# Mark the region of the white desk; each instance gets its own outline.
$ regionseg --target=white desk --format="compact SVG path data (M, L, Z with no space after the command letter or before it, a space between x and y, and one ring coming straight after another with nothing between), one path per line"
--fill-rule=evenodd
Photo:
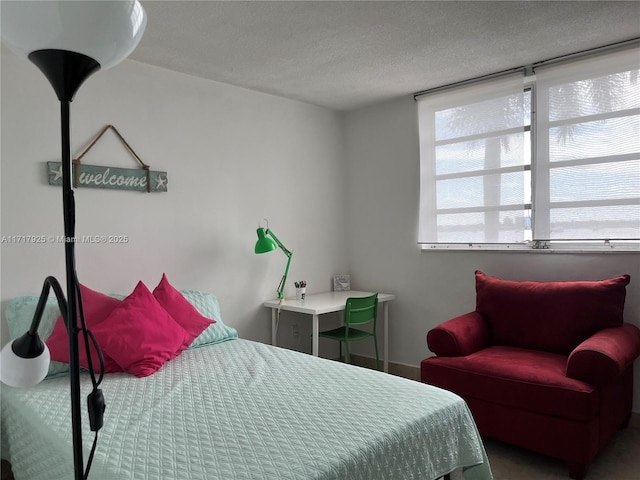
M375 292L349 291L341 292L330 292L315 294L308 294L304 300L285 299L282 303L277 299L264 302L264 306L272 309L272 345L276 345L276 340L278 324L278 310L295 312L312 315L312 354L318 357L319 316L327 313L338 312L344 310L347 298L352 297L363 297L372 295ZM383 341L384 345L383 368L386 373L388 370L388 302L395 299L395 295L382 293L378 293L378 302L383 306L384 339Z

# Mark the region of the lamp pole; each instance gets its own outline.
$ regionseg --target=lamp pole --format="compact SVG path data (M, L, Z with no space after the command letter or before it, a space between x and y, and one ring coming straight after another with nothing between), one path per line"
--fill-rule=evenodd
M62 186L65 247L65 260L67 303L67 314L65 320L69 341L70 385L73 448L75 480L84 479L84 467L82 443L81 396L79 350L78 335L80 331L78 324L78 284L75 263L75 201L72 183L72 165L70 139L70 105L78 89L89 76L100 69L99 63L87 56L75 52L53 49L43 49L31 53L28 57L46 76L55 91L60 103L61 140Z
M71 184L70 119L70 101L60 101L61 107L61 128L62 150L63 184L63 202L65 249L65 261L67 296L67 316L66 321L69 340L70 378L73 448L74 456L74 470L76 480L82 480L84 473L84 466L82 444L80 369L79 356L78 329L78 308L76 284L75 255L75 205L74 194Z
M276 244L283 252L287 257L287 262L285 270L277 290L279 300L284 300L284 293L285 285L289 270L293 253L282 244L282 243L270 229L267 229L266 234L272 237Z

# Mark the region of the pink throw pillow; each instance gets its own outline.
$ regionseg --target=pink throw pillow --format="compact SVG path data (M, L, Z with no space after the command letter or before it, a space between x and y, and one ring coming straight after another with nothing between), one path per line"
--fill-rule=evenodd
M95 327L103 322L121 302L120 300L90 289L82 284L80 287L85 318L85 322L88 328L93 332ZM52 332L46 341L51 354L51 359L60 362L69 363L69 343L67 330L63 318L59 316ZM105 373L121 372L122 368L103 351ZM79 360L82 367L88 370L88 362L82 334L79 334ZM90 340L92 364L96 373L101 369L98 356ZM102 347L98 339L98 344Z
M164 273L160 282L153 291L153 295L158 302L173 318L178 323L190 334L191 338L189 344L210 325L216 321L208 318L200 314L196 308L176 289L170 283Z
M155 372L167 361L176 357L190 345L191 337L156 300L141 280L130 295L124 299L105 321L98 325L93 331L104 351L119 364L122 369L138 377L145 377Z

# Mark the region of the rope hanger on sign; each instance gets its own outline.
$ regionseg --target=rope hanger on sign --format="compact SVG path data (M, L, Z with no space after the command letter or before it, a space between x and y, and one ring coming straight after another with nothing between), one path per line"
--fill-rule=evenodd
M78 157L72 160L74 166L81 164L81 160L93 147L97 143L107 130L111 129L116 135L128 151L135 159L146 173L147 181L147 192L151 192L151 183L150 166L144 163L130 145L113 125L106 125L82 152L78 156ZM73 176L74 188L78 188L79 184L79 168L74 168L73 171L74 172Z

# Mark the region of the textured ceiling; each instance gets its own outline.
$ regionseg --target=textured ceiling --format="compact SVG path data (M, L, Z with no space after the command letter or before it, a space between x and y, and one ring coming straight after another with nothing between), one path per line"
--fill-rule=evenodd
M640 36L640 1L267 1L183 1L142 1L148 15L147 31L131 59L196 76L340 110L349 110L434 87Z

